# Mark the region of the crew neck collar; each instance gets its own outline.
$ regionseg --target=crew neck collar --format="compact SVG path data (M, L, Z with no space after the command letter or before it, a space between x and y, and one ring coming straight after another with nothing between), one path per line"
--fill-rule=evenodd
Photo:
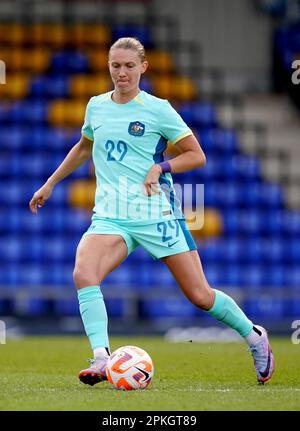
M125 106L130 104L136 101L137 98L142 94L143 90L140 90L136 96L135 96L127 102L125 103L118 103L113 100L112 95L113 97L114 89L111 93L110 98L111 102L115 105L120 106Z

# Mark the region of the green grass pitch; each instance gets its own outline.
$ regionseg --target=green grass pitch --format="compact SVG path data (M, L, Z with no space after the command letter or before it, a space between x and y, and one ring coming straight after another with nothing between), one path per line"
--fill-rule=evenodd
M300 345L293 344L289 338L275 338L271 340L276 362L276 370L271 381L262 386L257 384L251 356L245 343L213 343L209 344L192 342L172 343L160 337L111 337L111 350L124 345L137 345L149 352L154 362L155 372L153 381L146 390L125 392L116 390L106 381L92 387L82 384L77 378L78 371L88 365L86 359L92 354L86 337L28 337L18 340L8 340L6 344L0 345L0 377L1 381L0 402L0 410L94 410L99 411L132 410L151 411L156 410L191 411L212 410L300 410Z

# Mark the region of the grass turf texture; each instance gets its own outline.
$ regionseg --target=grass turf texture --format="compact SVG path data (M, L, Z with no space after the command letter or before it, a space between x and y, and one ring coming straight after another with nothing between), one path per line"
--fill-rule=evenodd
M299 369L300 345L293 345L290 339L272 338L272 345L275 356L277 369L270 382L263 385L258 385L252 362L252 358L244 343L171 343L159 337L111 337L111 350L124 345L136 345L146 350L152 357L155 368L154 380L145 391L117 391L106 381L92 387L81 383L77 378L78 371L88 366L85 360L92 354L86 337L29 337L19 340L8 340L6 345L0 345L0 376L1 380L0 403L0 410L105 410L109 411L120 410L174 410L178 411L191 410L300 410L300 373Z

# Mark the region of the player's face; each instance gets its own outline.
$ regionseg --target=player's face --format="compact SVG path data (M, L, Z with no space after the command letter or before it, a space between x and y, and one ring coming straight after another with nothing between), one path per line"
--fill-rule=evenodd
M149 63L141 61L136 50L130 49L125 49L117 48L111 50L109 61L109 69L112 80L116 91L123 93L128 93L137 90L139 85L141 74L145 72Z

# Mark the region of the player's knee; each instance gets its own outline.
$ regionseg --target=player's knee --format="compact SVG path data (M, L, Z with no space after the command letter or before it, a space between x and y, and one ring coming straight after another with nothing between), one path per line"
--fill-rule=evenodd
M89 286L96 285L99 283L96 275L91 274L91 272L87 270L86 271L83 267L75 266L73 273L73 280L76 287L78 289Z
M209 291L211 290L204 289L202 290L196 289L190 293L189 298L189 299L192 303L194 305L198 308L202 309L203 310L207 310L211 308L213 301L213 294Z

